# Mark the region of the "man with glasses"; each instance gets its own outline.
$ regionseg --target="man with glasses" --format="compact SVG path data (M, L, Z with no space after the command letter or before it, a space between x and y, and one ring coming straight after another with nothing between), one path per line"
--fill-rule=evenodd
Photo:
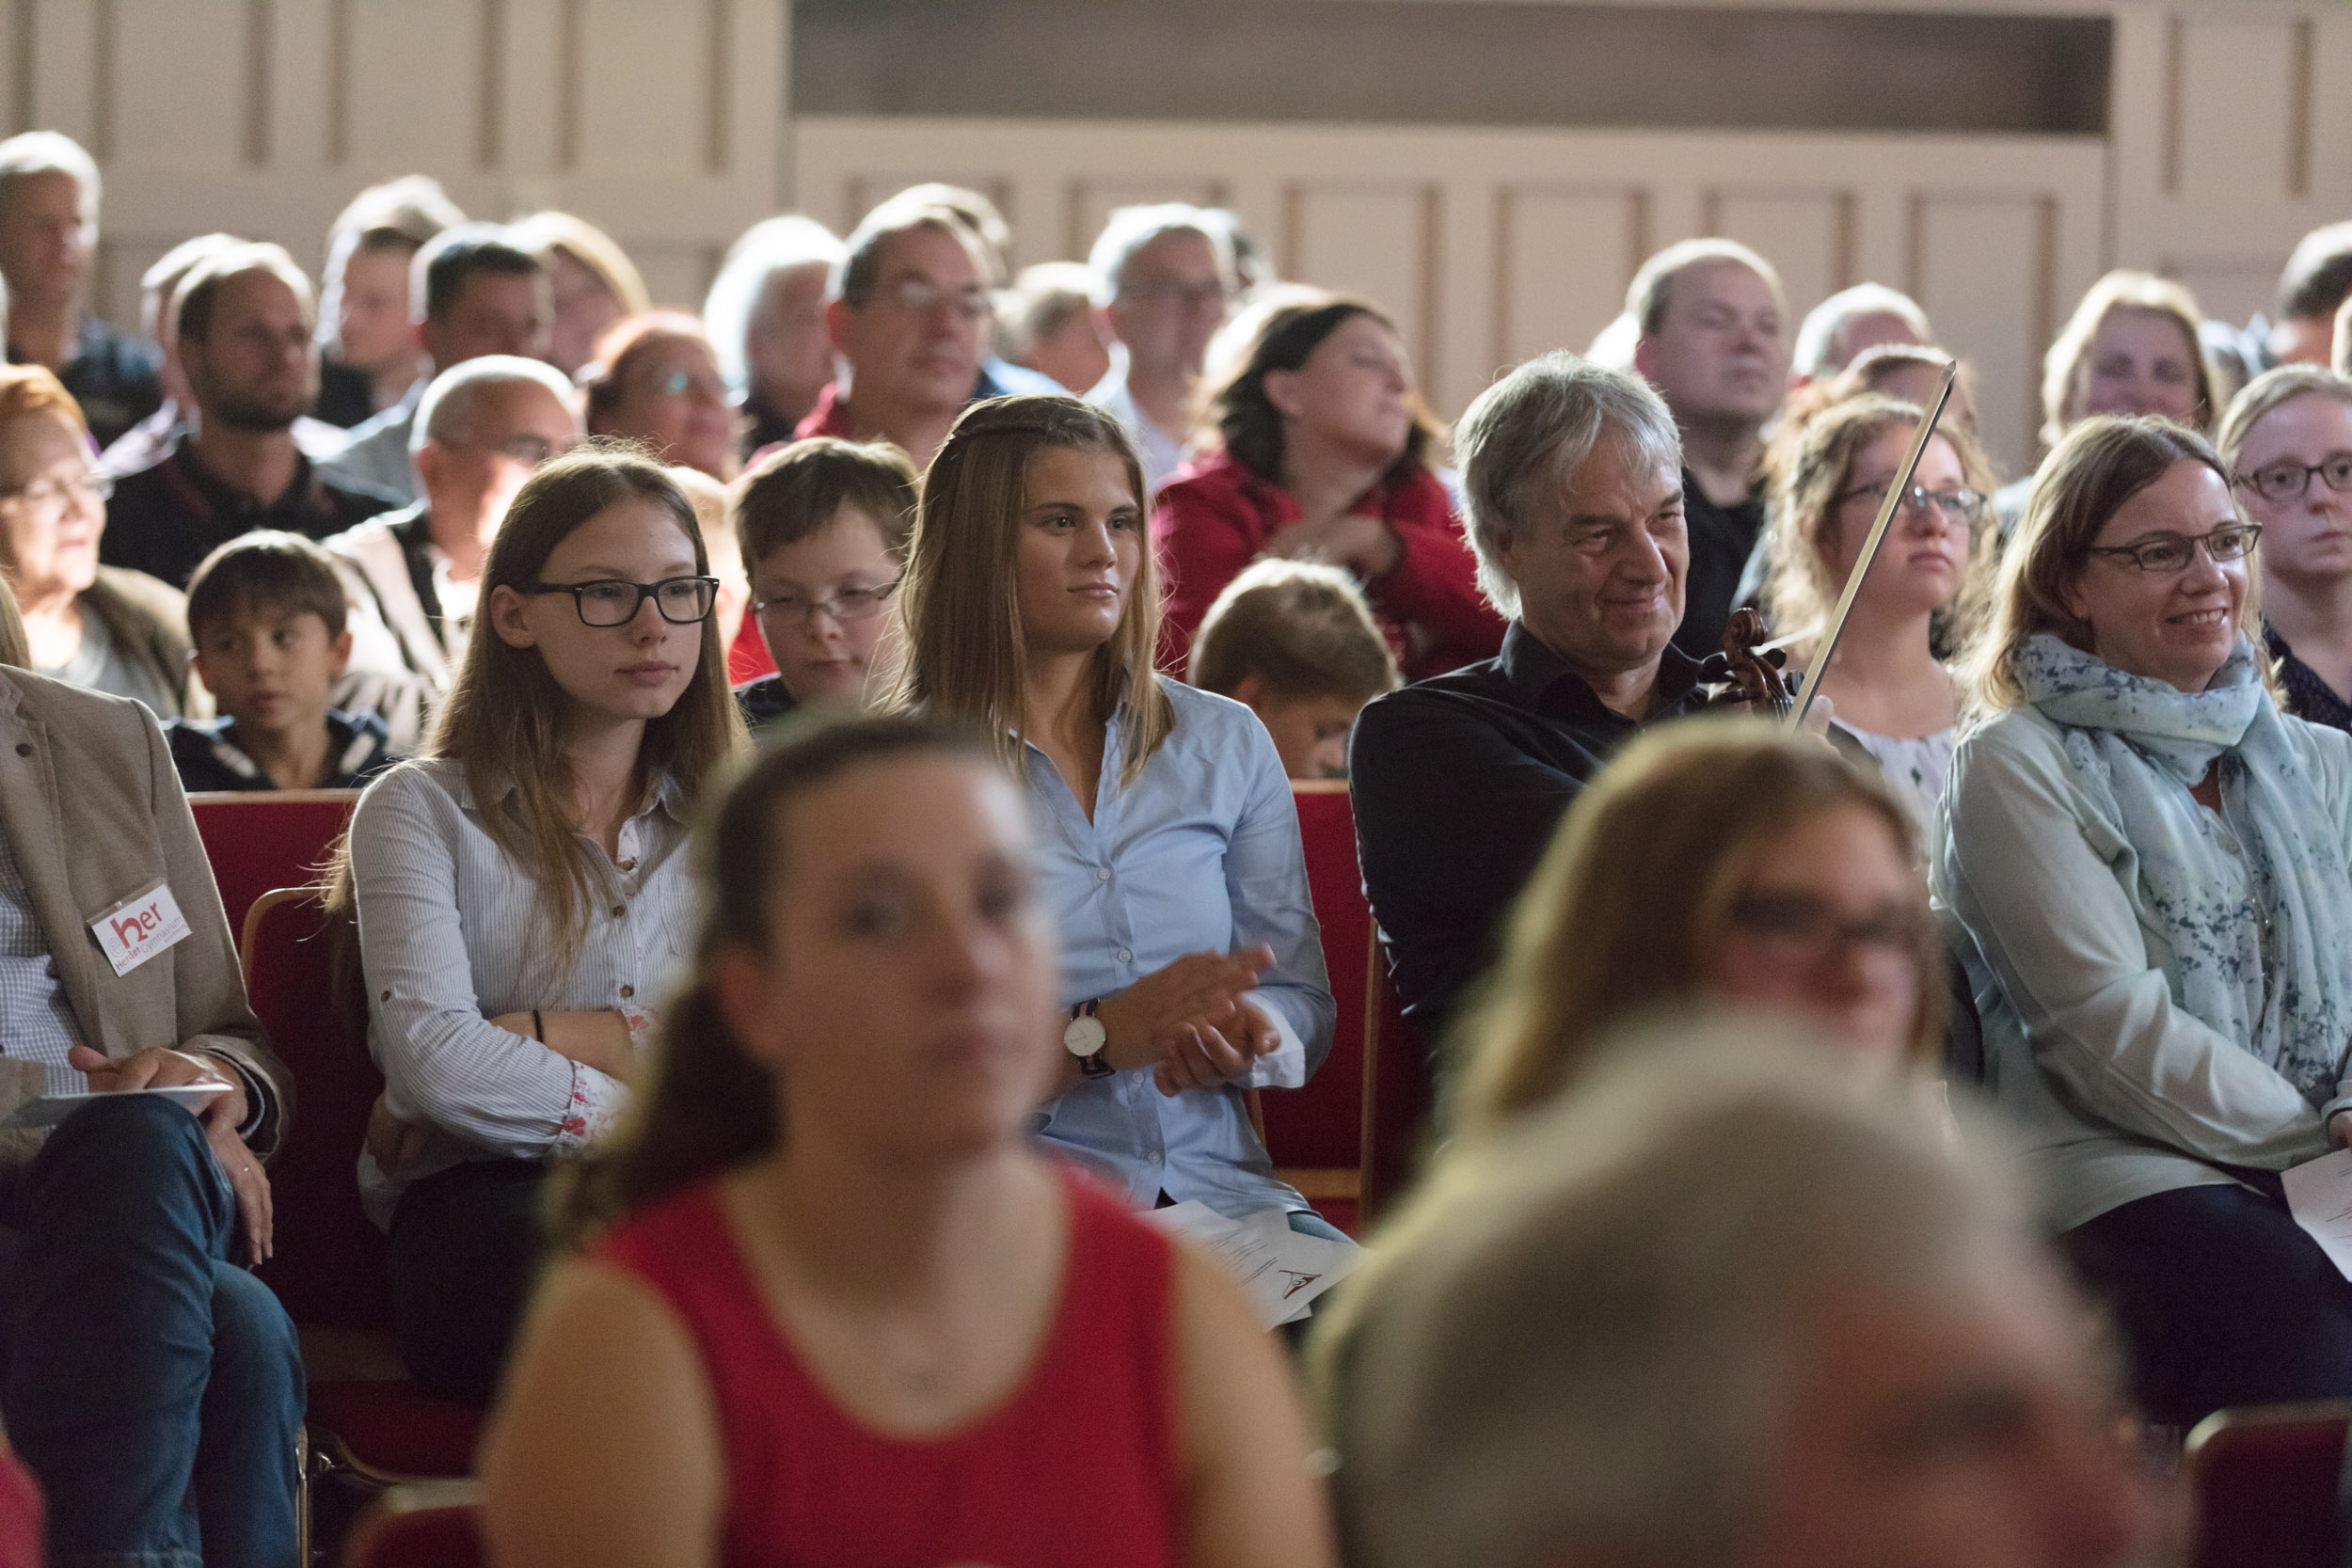
M1006 390L981 372L993 315L982 243L956 212L945 206L894 198L870 213L847 242L847 258L836 270L826 318L838 365L836 378L795 431L799 438L825 435L856 440L886 439L903 449L918 468L926 467L966 403Z
M1089 256L1103 321L1117 343L1111 371L1088 397L1120 420L1137 443L1148 485L1155 492L1182 465L1190 441L1195 405L1208 344L1225 320L1235 285L1231 230L1218 214L1183 203L1120 208L1113 212Z
M218 251L195 265L173 301L169 325L199 419L156 466L119 480L109 503L101 558L106 564L148 573L180 589L212 549L247 531L269 528L324 540L396 503L394 498L363 484L336 479L314 467L296 443L293 426L316 399L319 372L314 300L308 280L281 246L243 243Z
M397 751L414 751L465 650L474 618L480 577L489 546L516 491L543 461L572 447L581 436L572 388L557 370L540 360L494 354L467 360L435 377L419 402L411 437L413 461L424 495L416 504L373 518L326 542L354 599L352 657L335 699L346 711L373 711L385 720Z

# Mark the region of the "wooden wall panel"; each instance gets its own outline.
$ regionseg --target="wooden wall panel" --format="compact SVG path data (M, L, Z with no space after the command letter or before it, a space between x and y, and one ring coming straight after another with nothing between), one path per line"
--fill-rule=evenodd
M724 0L670 0L652 6L641 0L579 0L577 44L569 53L578 75L565 96L571 121L565 152L566 166L593 168L603 174L660 174L690 170L716 171L725 150L714 125L714 113L723 109L725 92L718 83L723 59ZM689 86L691 90L646 91L647 81Z
M1278 264L1284 277L1310 281L1336 292L1361 295L1381 304L1394 320L1407 352L1422 367L1435 363L1440 351L1435 301L1438 195L1431 186L1403 182L1301 181L1288 192L1283 230L1275 238Z
M2057 309L2073 303L2052 287L2048 275L2056 217L2048 198L2028 195L1956 196L1929 193L1915 198L1913 218L1915 249L1909 277L1902 281L1922 305L1945 342L1961 345L1975 372L1980 428L1990 447L2002 457L2006 476L2022 472L2037 444L2040 368Z
M330 109L329 163L365 180L419 169L447 175L480 167L485 102L484 35L485 0L330 0L329 71L341 96L340 107Z
M266 126L267 87L253 80L257 60L255 27L258 0L114 0L111 29L113 67L108 83L103 155L134 149L145 151L155 167L223 173L246 163L257 150L252 133Z
M2174 195L2190 199L2288 198L2296 195L2308 134L2301 106L2308 102L2308 56L2302 20L2276 15L2244 22L2176 17L2171 25L2171 48L2178 54L2170 76L2169 184Z
M1699 227L1703 231L1740 241L1771 260L1781 277L1793 321L1816 305L1853 281L1853 194L1843 190L1756 190L1737 188L1706 192Z
M1492 356L1495 365L1514 364L1556 346L1581 349L1623 309L1626 288L1648 249L1646 204L1638 189L1558 187L1536 184L1506 186L1497 194L1497 280Z

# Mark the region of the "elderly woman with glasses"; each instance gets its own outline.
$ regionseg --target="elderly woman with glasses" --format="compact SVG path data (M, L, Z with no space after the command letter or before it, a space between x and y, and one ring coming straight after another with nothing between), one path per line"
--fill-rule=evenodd
M209 716L211 698L191 676L183 594L143 573L99 565L98 551L113 481L92 463L87 425L78 404L50 372L38 366L0 366L0 568L22 606L34 669L63 682L140 701L160 719Z
M2262 570L2265 631L2290 713L2313 721L2352 730L2352 380L2317 366L2297 364L2267 372L2248 385L2231 404L2217 444L2233 472L2247 515L2265 529Z
M1836 714L1831 737L1843 751L1878 770L1923 833L1945 786L1961 711L1959 688L1944 659L1956 612L1989 558L1992 531L1975 527L1985 514L1991 473L1980 448L1964 427L1948 421L1931 437L1820 683ZM1921 413L1915 405L1866 393L1822 409L1800 432L1776 493L1765 598L1772 626L1794 637L1792 667L1811 667L1831 613L1867 543L1877 512L1908 454Z
M2352 1136L2345 1054L2352 1037L2352 736L2280 712L2258 643L2253 548L2263 531L2240 513L2228 467L2201 436L2154 417L2093 417L2071 431L2044 464L2002 569L1994 619L1970 664L1983 718L1959 744L1932 851L1931 884L1980 1010L1991 1085L2023 1137L2064 1251L2113 1316L2149 1418L2183 1427L2225 1405L2352 1396L2352 1285L2288 1213L2279 1176Z

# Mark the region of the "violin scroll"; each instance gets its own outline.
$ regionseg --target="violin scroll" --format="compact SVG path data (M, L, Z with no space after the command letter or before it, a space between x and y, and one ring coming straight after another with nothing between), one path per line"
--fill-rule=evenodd
M1786 721L1794 710L1794 696L1781 668L1786 657L1777 649L1760 653L1761 646L1771 640L1771 630L1763 615L1754 609L1740 609L1729 617L1724 636L1722 657L1724 674L1739 687L1746 700L1760 716ZM1716 662L1710 658L1708 663L1711 672Z

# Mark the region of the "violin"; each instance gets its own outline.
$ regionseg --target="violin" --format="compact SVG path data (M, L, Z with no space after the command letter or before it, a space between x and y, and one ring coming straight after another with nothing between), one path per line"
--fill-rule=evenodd
M1786 724L1793 721L1795 699L1783 670L1787 655L1778 648L1762 650L1772 635L1763 614L1753 609L1735 610L1725 626L1721 653L1704 661L1703 678L1735 682L1756 715Z

